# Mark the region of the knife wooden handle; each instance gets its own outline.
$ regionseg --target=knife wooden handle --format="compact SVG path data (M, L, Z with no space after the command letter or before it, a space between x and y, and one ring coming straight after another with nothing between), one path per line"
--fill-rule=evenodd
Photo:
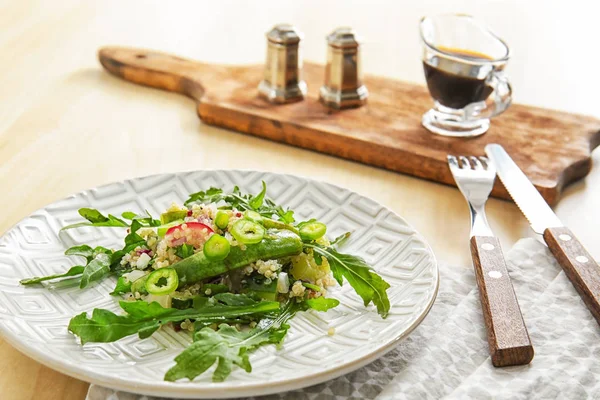
M492 364L497 367L528 364L533 358L534 352L508 272L499 240L495 237L475 236L470 240L472 257L485 321Z
M586 250L571 231L565 227L559 227L557 228L547 228L544 232L543 237L549 248L582 298L596 320L600 325L600 268L593 258Z

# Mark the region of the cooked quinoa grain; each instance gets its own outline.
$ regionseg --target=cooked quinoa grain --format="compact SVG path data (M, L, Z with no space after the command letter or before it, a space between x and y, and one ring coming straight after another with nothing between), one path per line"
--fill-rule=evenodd
M301 281L295 281L293 285L290 292L289 296L292 297L301 297L304 295L305 291L306 290Z

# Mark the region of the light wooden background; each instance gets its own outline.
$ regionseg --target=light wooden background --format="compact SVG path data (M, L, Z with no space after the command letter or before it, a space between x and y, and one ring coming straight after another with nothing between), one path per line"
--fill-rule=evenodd
M515 101L600 116L597 99L600 89L597 67L600 63L600 53L595 50L596 5L590 1L431 1L409 2L391 1L188 1L184 2L0 0L0 234L36 209L72 193L109 182L154 173L206 168L247 168L299 174L329 181L368 195L402 215L429 240L441 264L452 263L470 268L468 211L465 202L456 189L203 125L196 117L193 103L185 98L125 83L103 72L96 60L96 50L103 45L125 45L158 49L214 63L262 63L265 51L264 32L277 22L292 22L305 32L304 49L305 60L325 61L325 35L336 26L351 25L365 38L364 61L365 71L423 83L417 28L419 17L440 12L468 12L486 21L512 46L513 57L508 70L515 88ZM27 358L0 340L0 399L84 399L88 384L50 370ZM570 187L556 209L560 217L569 225L596 258L600 258L597 230L600 218L597 206L600 194L600 168L596 167L587 179ZM506 250L521 237L530 235L527 223L512 203L492 199L487 207L490 222ZM594 152L594 162L600 165L600 152Z

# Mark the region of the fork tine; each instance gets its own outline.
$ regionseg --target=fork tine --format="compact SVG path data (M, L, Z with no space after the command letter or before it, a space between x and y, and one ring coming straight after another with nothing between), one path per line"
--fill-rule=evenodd
M474 169L478 170L482 170L485 168L477 157L472 156L468 158L471 160L469 161L471 161L474 168Z
M470 204L484 204L492 190L496 175L494 164L485 157L468 156L459 156L447 155L449 167L457 186Z
M452 155L448 155L447 157L448 163L451 169L452 168L457 168L459 167L458 162L456 157Z
M482 164L485 170L489 168L491 164L488 158L481 156L483 157L479 157L479 160Z
M467 157L463 156L459 156L458 158L460 161L460 168L465 169L471 169L471 166Z

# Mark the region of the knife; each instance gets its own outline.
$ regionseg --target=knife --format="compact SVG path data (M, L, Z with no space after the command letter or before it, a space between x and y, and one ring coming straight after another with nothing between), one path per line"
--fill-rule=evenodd
M542 235L550 250L578 292L596 320L600 325L600 267L575 236L568 228L564 226L530 181L509 156L502 146L495 144L486 145L485 151L496 167L498 176L517 205L528 220L533 230L537 233Z

